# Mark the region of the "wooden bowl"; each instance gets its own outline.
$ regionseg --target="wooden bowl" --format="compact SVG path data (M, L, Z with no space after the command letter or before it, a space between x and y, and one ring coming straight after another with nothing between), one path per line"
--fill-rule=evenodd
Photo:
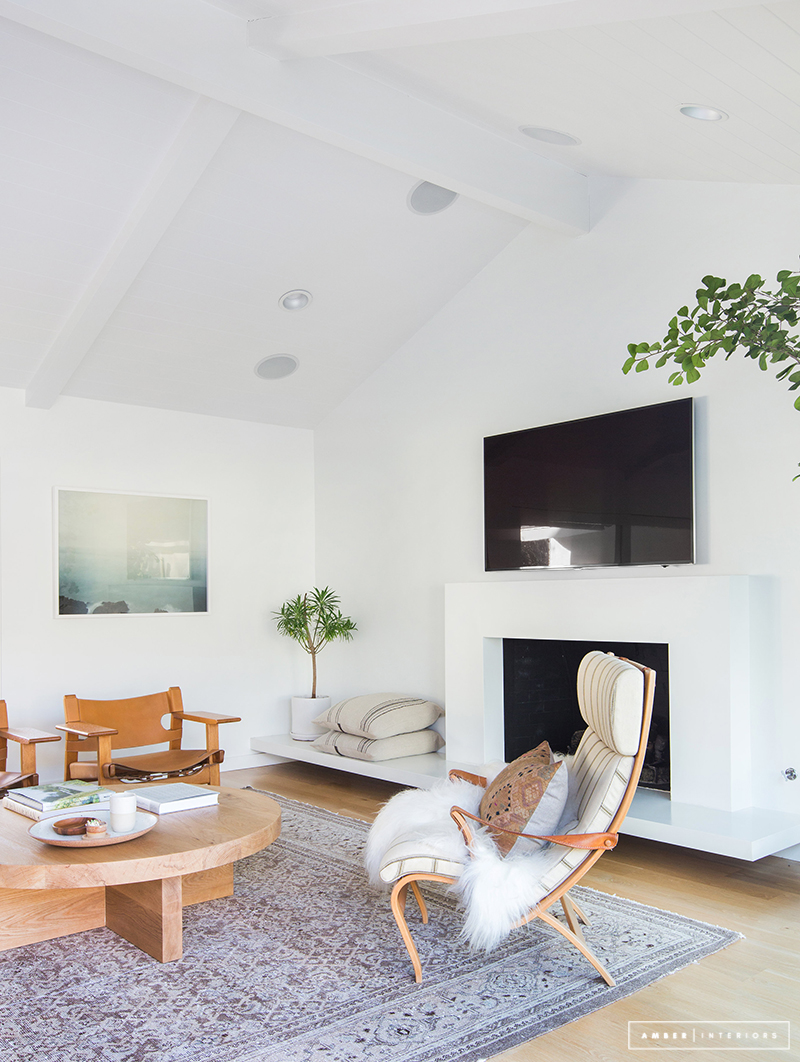
M52 828L57 834L64 835L78 835L86 833L86 829L87 817L75 817L56 821L52 823Z

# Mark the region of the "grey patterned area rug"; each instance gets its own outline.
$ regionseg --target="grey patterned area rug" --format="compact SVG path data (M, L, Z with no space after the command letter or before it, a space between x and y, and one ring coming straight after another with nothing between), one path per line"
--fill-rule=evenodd
M429 889L430 925L422 927L411 902L409 916L423 964L424 982L418 987L389 909L388 898L369 889L360 863L365 824L279 797L284 812L282 836L270 848L237 864L235 895L184 910L184 957L163 966L104 928L0 954L0 1062L465 1062L490 1057L598 1009L730 944L739 934L584 888L575 891L592 924L586 937L617 979L617 988L608 988L584 959L558 935L537 923L520 931L489 957L473 954L458 940L460 914L443 887Z

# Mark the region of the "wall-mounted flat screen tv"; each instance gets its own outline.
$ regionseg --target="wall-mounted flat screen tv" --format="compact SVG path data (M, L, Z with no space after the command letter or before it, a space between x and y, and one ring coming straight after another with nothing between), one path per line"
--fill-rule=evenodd
M487 571L693 563L694 557L693 399L679 400L484 438L485 567Z

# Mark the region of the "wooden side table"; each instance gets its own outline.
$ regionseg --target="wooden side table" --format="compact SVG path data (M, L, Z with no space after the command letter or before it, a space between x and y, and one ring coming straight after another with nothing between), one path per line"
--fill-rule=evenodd
M115 845L82 849L51 846L35 839L27 832L33 820L0 807L0 951L105 925L161 962L174 961L182 956L182 907L233 894L233 861L267 848L280 834L280 806L262 793L215 786L220 795L217 806L164 814L154 828L142 837Z

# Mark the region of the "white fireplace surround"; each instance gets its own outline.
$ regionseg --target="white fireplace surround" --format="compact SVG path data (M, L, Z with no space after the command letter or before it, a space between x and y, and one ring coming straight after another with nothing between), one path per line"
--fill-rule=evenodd
M752 670L750 635L751 598L755 589L753 577L701 577L562 579L537 582L505 582L447 585L445 603L445 660L448 757L476 764L503 758L502 638L668 643L670 662L670 728L672 752L672 799L733 812L752 805L750 737Z
M763 580L752 576L577 577L560 579L449 584L445 593L445 667L448 759L477 764L503 759L502 638L628 642L661 642L669 644L671 796L639 790L623 831L753 859L800 841L800 817L752 808L753 773L751 739L755 705L769 695L770 677L775 671L766 639L751 639L751 629L762 620Z

